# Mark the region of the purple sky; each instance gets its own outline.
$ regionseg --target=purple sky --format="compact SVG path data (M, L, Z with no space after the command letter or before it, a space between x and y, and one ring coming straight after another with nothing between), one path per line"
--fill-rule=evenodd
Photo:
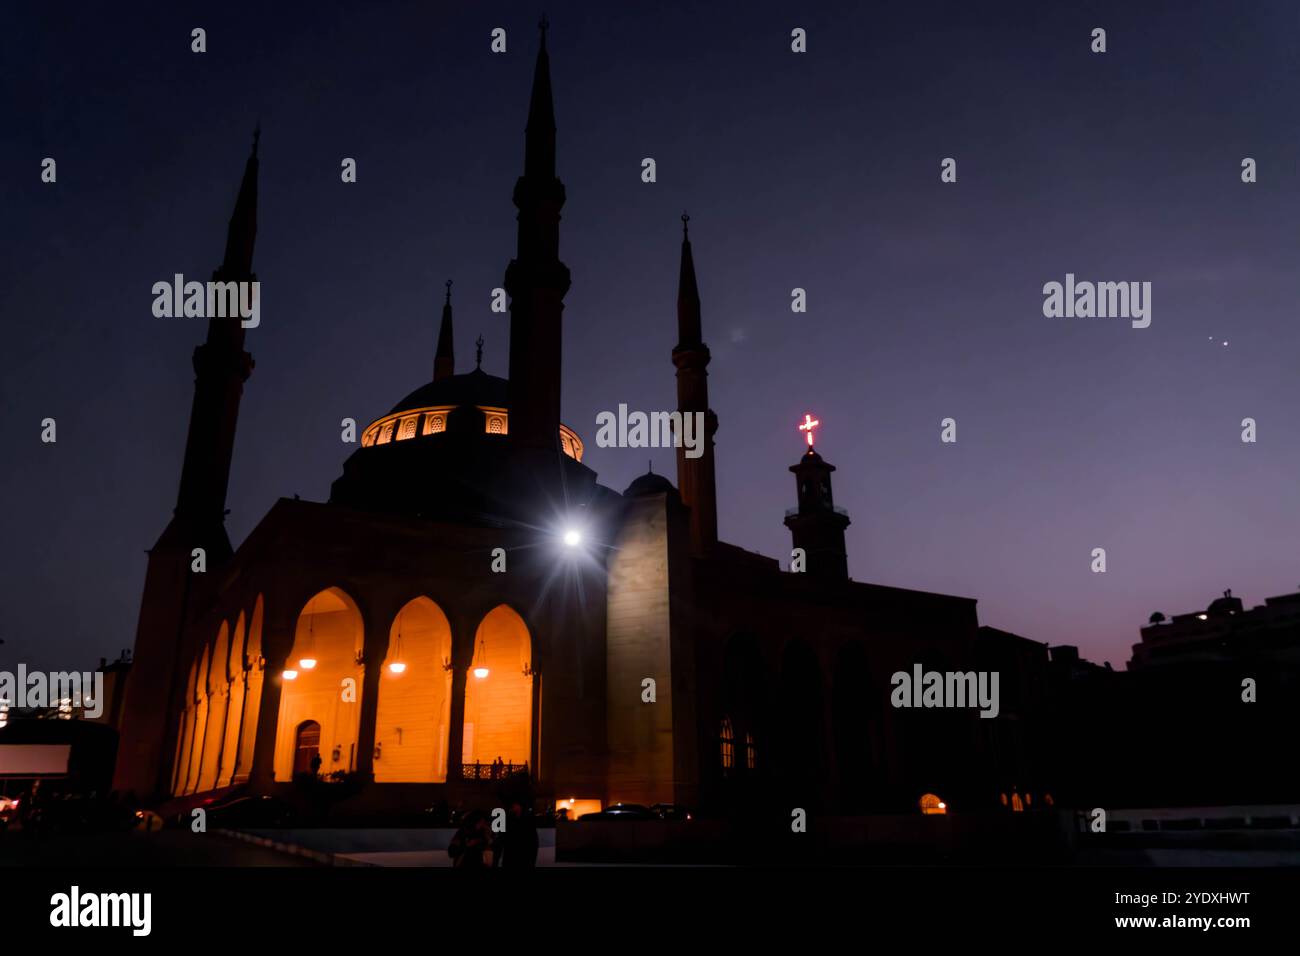
M835 466L835 499L851 513L849 571L855 579L977 597L981 621L1122 665L1149 613L1197 610L1229 586L1250 605L1300 586L1297 208L1296 8L1290 3L1018 5L817 3L615 4L548 3L561 177L569 189L560 242L574 279L565 314L564 419L588 440L586 462L619 491L647 465L672 476L671 452L596 448L594 418L600 410L672 408L679 213L690 210L716 413L721 536L788 562L797 421L809 410L823 421L817 448ZM177 272L204 280L216 265L254 122L263 122L257 271L262 282L262 325L247 337L258 366L244 393L229 503L231 538L238 544L280 495L323 500L352 448L339 443L340 418L369 422L429 377L443 280L453 278L459 370L472 369L474 337L486 337L485 370L506 374L507 320L487 308L514 248L513 204L536 39L537 4L315 3L313 15L226 2L15 11L0 42L6 122L0 147L0 304L5 340L0 406L4 546L0 663L82 668L133 643L145 555L174 506L202 320L153 318L150 285ZM1152 326L1138 331L1121 319L1045 319L1041 286L1070 272L1082 279L1152 282ZM188 51L193 26L208 29L208 54ZM57 158L58 184L39 183L42 157ZM40 419L58 419L58 444L40 443ZM358 184L339 182L342 157L358 159ZM490 54L489 32L507 28L509 53ZM1107 28L1109 53L1089 52L1092 27ZM939 183L939 161L957 158L958 183ZM793 27L808 30L808 54L789 52ZM1259 161L1259 183L1240 183L1244 156ZM942 418L958 420L958 443L940 444ZM1089 572L1092 548L1107 548L1108 573ZM808 289L809 312L790 312L793 287ZM640 160L657 159L658 183L641 183ZM1258 443L1239 441L1245 416L1258 420Z

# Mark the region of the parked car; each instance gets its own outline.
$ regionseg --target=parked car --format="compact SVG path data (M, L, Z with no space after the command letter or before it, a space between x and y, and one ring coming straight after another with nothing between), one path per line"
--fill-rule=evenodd
M678 804L656 803L649 808L661 819L668 821L688 821L693 818L687 807Z
M292 826L298 818L297 812L285 801L266 795L256 796L242 796L204 808L206 812L206 825L209 830L216 828L278 828ZM186 814L183 822L188 826L190 816Z

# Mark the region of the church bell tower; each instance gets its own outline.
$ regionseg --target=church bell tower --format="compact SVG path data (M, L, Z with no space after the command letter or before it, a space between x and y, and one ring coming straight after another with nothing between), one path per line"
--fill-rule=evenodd
M798 506L785 514L784 523L791 531L793 547L804 550L806 557L806 573L822 579L848 580L845 530L851 521L845 510L834 505L830 474L837 469L816 452L813 446L813 429L820 424L808 415L799 427L807 434L808 448L798 463L788 468L796 477Z

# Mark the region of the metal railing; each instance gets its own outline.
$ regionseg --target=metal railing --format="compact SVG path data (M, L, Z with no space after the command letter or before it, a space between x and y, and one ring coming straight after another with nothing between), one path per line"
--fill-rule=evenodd
M461 775L463 779L472 780L502 780L519 773L528 774L528 762L514 763L495 762L485 763L477 761L472 763L462 763L461 768Z

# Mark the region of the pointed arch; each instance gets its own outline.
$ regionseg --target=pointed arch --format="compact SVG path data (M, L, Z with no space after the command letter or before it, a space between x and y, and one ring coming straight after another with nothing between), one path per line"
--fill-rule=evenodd
M356 771L358 763L357 749L364 678L362 651L364 647L364 622L354 599L340 588L330 587L312 596L298 615L293 645L283 671L276 677L282 681L273 773L276 781L292 779L296 746L296 729L308 720L320 724L321 774Z
M732 774L736 766L735 743L735 735L733 725L730 717L724 715L721 722L719 732L719 757L721 773L725 776Z
M232 782L239 751L240 728L245 704L246 673L245 668L246 635L247 631L245 614L241 610L231 635L227 669L229 678L225 718L216 784L217 788L229 786Z
M263 689L265 663L262 653L262 633L264 614L264 597L259 594L255 600L249 623L245 646L245 666L244 705L238 737L238 754L232 774L232 783L240 783L248 779L252 768Z
M200 776L201 762L206 734L209 700L207 689L213 645L205 643L200 654L194 692L195 718L189 756L187 763L187 775L184 790L187 794L197 792Z
M745 746L734 762L740 778L757 778L771 762L768 751L770 740L768 684L757 639L747 634L735 634L728 640L724 652L722 698L724 712L730 719L736 740Z
M500 760L507 764L521 765L530 762L532 742L533 685L531 635L521 616L504 603L494 608L484 617L475 634L473 657L466 680L463 732L463 762L467 765L477 763L484 765Z
M191 662L187 679L180 718L176 755L173 765L172 794L181 796L188 785L197 709L196 702L196 692L200 662L197 656Z
M229 698L229 659L231 639L230 626L224 620L213 643L206 683L207 711L199 775L196 790L200 792L212 789L217 785L220 758L224 745L224 735Z
M440 607L428 597L417 597L402 607L391 624L387 654L379 680L373 771L375 782L442 782L446 780L450 722L452 634L449 621Z

